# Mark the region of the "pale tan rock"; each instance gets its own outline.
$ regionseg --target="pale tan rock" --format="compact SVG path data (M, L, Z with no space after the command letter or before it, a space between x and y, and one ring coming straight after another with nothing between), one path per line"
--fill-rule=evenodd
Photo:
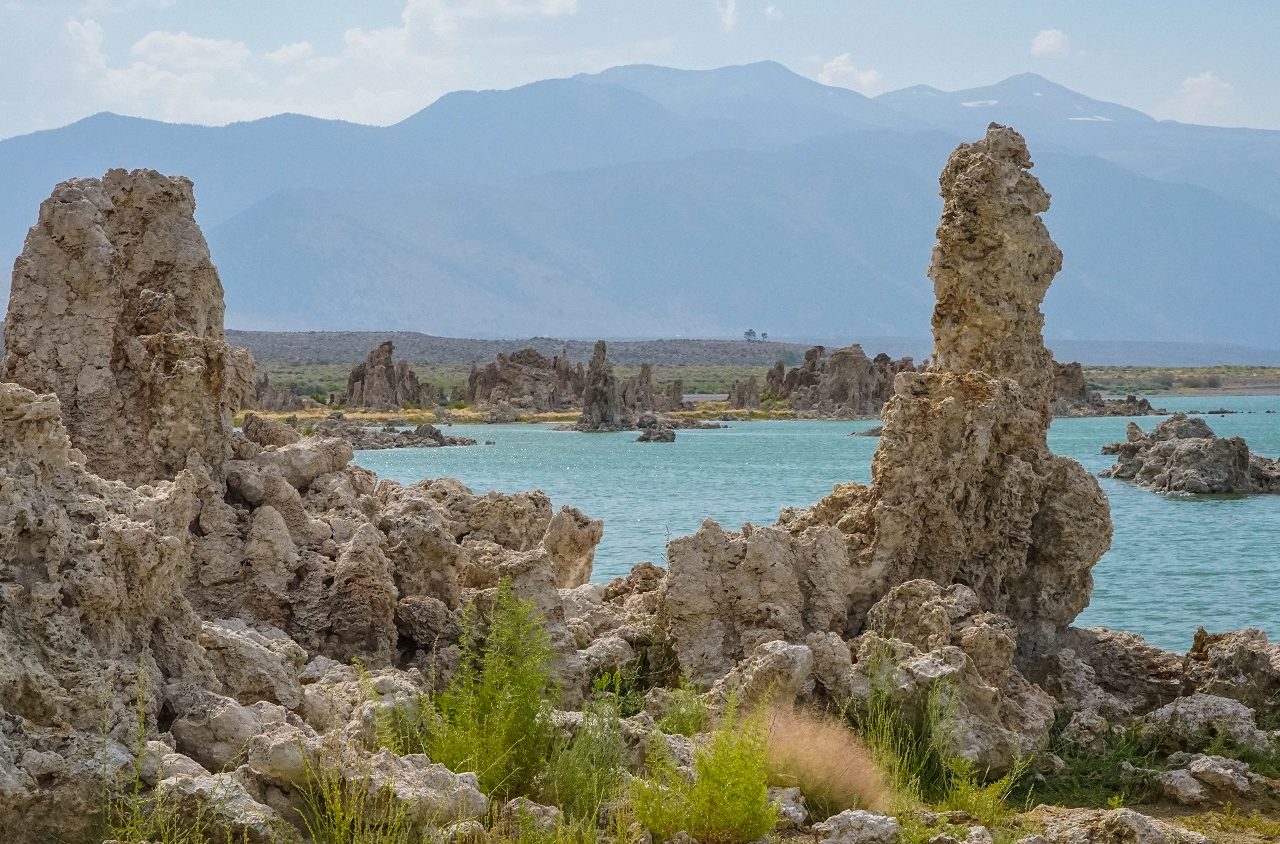
M671 642L683 671L698 683L708 687L764 641L778 640L800 643L809 632L843 632L859 573L850 565L842 536L836 530L821 527L796 536L777 528L745 526L742 533L727 532L708 519L694 535L673 540L668 547L670 570L661 587L659 622L663 633Z
M1152 818L1128 808L1108 810L1086 809L1063 809L1041 806L1031 816L1043 824L1043 837L1051 844L1210 844L1210 839L1177 825Z
M1128 424L1126 442L1105 445L1102 453L1118 455L1116 464L1100 473L1105 477L1128 480L1157 492L1193 495L1238 493L1243 494L1280 493L1280 462L1251 453L1246 442L1240 437L1217 437L1203 419L1178 413L1156 425L1150 433L1143 432L1133 421Z
M298 442L301 438L299 432L282 422L257 415L248 411L244 416L242 430L246 438L262 446L274 446L279 447L288 445Z
M558 588L574 588L590 581L596 547L603 537L604 525L602 521L589 518L578 509L564 506L551 519L541 540L556 568L556 584Z
M867 622L867 612L896 586L915 580L967 585L981 608L1011 620L1015 648L1027 658L1053 651L1055 639L1089 602L1092 568L1110 545L1111 525L1108 504L1095 479L1076 462L1051 454L1046 443L1052 377L1039 306L1062 258L1038 215L1048 209L1049 196L1028 170L1032 162L1020 134L993 124L983 139L955 150L941 176L944 207L931 267L937 299L933 320L935 343L932 363L922 371L897 371L872 469L872 485L843 484L808 510L784 510L775 529L745 527L739 535L704 525L698 535L671 541L661 617L681 665L703 683L713 681L760 642L774 638L797 643L814 632L858 633ZM826 367L820 347L811 351L793 389L818 389ZM848 394L866 373L856 353L840 355L840 390ZM805 615L810 606L822 608L813 618Z
M0 768L7 750L16 761L45 742L54 742L66 764L60 776L29 780L18 774L1 775L9 795L0 801L0 828L68 835L89 818L76 815L94 787L92 771L101 769L104 747L119 739L127 749L136 733L138 687L149 690L143 699L143 714L154 720L171 689L189 685L216 689L219 683L197 640L200 622L183 595L183 582L190 559L189 527L196 514L195 480L190 473L138 490L87 473L62 426L59 403L54 395L38 395L15 384L0 383L0 605L0 711L12 727L0 749Z
M45 202L14 267L13 286L4 332L5 354L0 379L60 396L68 432L94 474L135 484L175 477L194 451L217 473L230 454L231 417L248 389L253 364L247 352L224 342L222 286L195 218L192 182L146 170L110 170L103 178L62 182Z

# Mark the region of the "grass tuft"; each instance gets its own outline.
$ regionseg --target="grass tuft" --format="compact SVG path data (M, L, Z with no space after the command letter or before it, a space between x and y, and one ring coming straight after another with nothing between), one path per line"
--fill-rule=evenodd
M800 787L813 818L827 818L847 809L858 808L886 811L893 805L893 792L885 775L862 740L842 721L832 716L812 711L790 708L773 708L768 713L767 744L769 779L771 786Z
M398 754L421 753L457 772L476 772L483 792L498 797L528 794L550 758L555 731L550 718L555 689L550 666L554 654L543 622L533 603L515 596L506 580L499 587L483 645L479 647L474 603L464 609L461 666L444 691L420 699L416 715L397 710L387 714L378 726L379 742Z
M657 841L667 841L682 830L703 844L743 844L762 838L774 828L779 818L779 809L768 797L768 763L764 724L758 719L741 719L731 705L706 745L695 751L693 782L688 781L667 755L661 754L651 762L649 777L633 779L630 795L637 819L651 832Z

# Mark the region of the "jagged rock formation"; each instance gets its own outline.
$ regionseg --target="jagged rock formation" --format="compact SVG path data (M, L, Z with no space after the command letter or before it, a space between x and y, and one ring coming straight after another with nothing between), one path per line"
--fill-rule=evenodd
M1129 480L1157 492L1189 494L1247 494L1280 493L1280 460L1273 460L1251 453L1246 442L1240 437L1218 438L1203 419L1178 413L1160 423L1148 434L1135 423L1128 423L1126 442L1104 446L1103 453L1117 455L1116 464L1100 473L1105 477Z
M439 404L444 398L442 390L427 383L420 383L416 374L407 361L393 361L394 345L391 341L385 341L370 351L364 362L354 367L348 378L345 401L348 406L373 410L398 410L408 406L424 407Z
M480 368L472 367L466 390L465 399L468 403L495 406L505 403L513 407L534 412L564 410L577 405L581 399L586 377L582 364L572 365L564 354L549 359L532 348L516 351L510 355L499 354L496 360Z
M868 612L898 584L923 579L941 588L961 584L975 595L975 607L1003 617L992 623L1024 659L1046 648L1089 602L1090 570L1110 544L1111 524L1106 500L1094 479L1074 461L1052 455L1046 443L1052 379L1039 305L1062 259L1038 215L1048 208L1049 196L1027 169L1032 164L1023 139L1011 129L992 125L984 139L956 149L941 176L944 209L930 271L938 298L933 320L935 343L933 362L926 370L898 372L872 469L872 487L845 484L808 510L785 510L774 528L745 527L741 534L726 533L713 523L669 545L670 571L664 590L663 626L683 667L704 678L749 655L762 641L808 642L822 673L839 686L840 647L820 637L856 634L870 625ZM1005 732L1021 730L1017 703L988 723L985 740L969 742L978 763L999 767L1008 749L992 731L997 722ZM800 373L805 379L820 375L817 351ZM914 659L906 650L894 658L901 671ZM1003 683L1014 681L1011 662Z
M729 407L736 409L756 409L760 407L761 399L761 390L758 380L755 375L751 375L746 380L734 383L729 391L727 400Z
M623 408L621 392L611 363L608 359L606 343L600 339L595 346L593 356L587 368L586 381L582 396L582 413L575 426L577 430L589 432L603 432L625 430L634 426Z
M101 179L76 179L61 183L43 204L14 267L12 292L5 327L5 354L0 379L59 396L67 429L93 473L134 484L175 477L193 451L217 471L230 455L230 419L247 391L253 364L247 352L228 346L224 339L222 287L204 238L194 220L195 200L191 181L146 170L111 170Z
M828 357L824 346L815 346L807 351L802 365L788 371L781 360L766 374L766 391L775 398L786 399L797 415L808 418L844 418L879 415L892 392L894 379L898 372L912 371L916 368L910 358L892 359L882 353L872 359L868 358L859 344L836 350Z
M309 397L300 396L292 390L271 384L268 373L264 373L255 380L242 406L248 408L271 412L295 411L310 407L320 407L320 403Z
M334 414L315 425L317 434L344 439L354 450L380 450L400 448L429 448L449 446L475 446L478 442L473 438L448 436L437 427L428 423L420 424L410 429L402 429L392 424L377 427L356 421L346 420L339 414Z
M1103 399L1098 392L1089 390L1081 364L1077 362L1064 364L1054 361L1053 389L1051 411L1055 417L1134 416L1168 414L1167 410L1154 408L1147 399L1130 394L1124 399Z

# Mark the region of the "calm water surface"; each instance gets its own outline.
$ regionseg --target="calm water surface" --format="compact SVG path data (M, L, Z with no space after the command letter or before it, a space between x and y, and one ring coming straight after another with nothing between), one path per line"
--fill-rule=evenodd
M427 477L456 476L477 491L543 489L557 506L568 503L605 522L605 534L596 556L594 580L607 581L644 559L663 564L667 539L695 531L704 517L735 527L746 521L771 524L782 506L808 506L844 480L868 481L877 438L847 436L852 431L872 427L875 422L746 422L720 431L680 431L674 444L636 444L634 432L590 435L555 431L548 425L452 426L448 433L496 442L486 447L357 452L357 462L389 478L408 483ZM1095 569L1093 601L1077 623L1133 630L1166 648L1185 649L1197 624L1220 630L1259 625L1275 639L1280 629L1280 495L1186 500L1161 496L1118 481L1100 479L1111 503L1115 532L1112 548ZM1152 402L1172 410L1227 408L1247 412L1206 418L1218 435L1243 435L1254 452L1280 458L1280 396L1258 397L1161 397ZM1055 420L1048 439L1054 451L1075 458L1094 474L1114 462L1099 452L1102 444L1124 439L1126 418ZM1149 429L1158 417L1136 419Z

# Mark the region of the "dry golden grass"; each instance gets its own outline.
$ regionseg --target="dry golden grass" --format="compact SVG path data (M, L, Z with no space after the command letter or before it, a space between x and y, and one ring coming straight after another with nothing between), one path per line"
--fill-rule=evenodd
M850 808L864 808L888 812L895 803L895 796L889 782L860 738L841 720L827 714L792 708L773 707L766 712L768 765L770 783L776 786L798 786L804 795L812 817L821 819Z

